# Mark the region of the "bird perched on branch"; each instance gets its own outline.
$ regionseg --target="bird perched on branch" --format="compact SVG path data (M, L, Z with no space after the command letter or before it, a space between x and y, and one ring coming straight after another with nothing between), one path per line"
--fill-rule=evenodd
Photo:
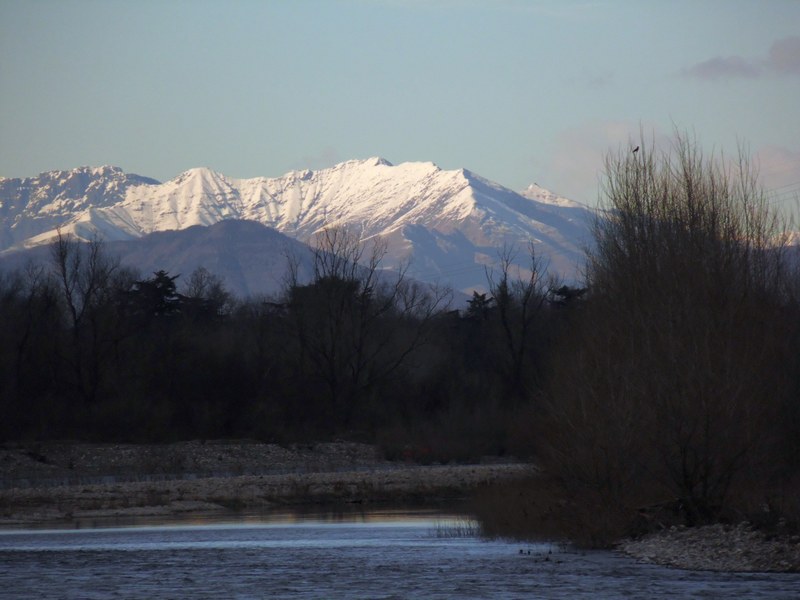
M632 154L633 152L634 154L638 152L640 148L638 145L632 150Z

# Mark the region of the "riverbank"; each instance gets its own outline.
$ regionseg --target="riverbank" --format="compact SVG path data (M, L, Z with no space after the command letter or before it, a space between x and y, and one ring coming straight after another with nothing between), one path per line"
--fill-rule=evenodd
M267 510L282 506L411 504L432 505L463 499L479 487L531 476L536 471L531 465L519 463L456 465L417 465L383 460L376 448L365 444L339 443L285 446L246 441L204 443L196 442L151 446L111 444L54 443L0 448L0 472L3 484L0 493L0 525L9 527L86 518L156 516L235 511Z
M530 488L537 472L533 465L484 459L483 464L459 465L420 465L407 462L385 460L375 446L343 442L282 446L251 441L197 441L163 445L91 444L68 442L0 446L0 527L38 526L87 519L142 517L171 517L274 510L284 507L344 506L370 508L405 505L442 506L470 497L476 490L499 486L516 497L518 481ZM617 550L642 562L693 570L780 572L800 572L800 536L784 534L770 537L743 524L735 527L718 525L698 528L673 528L618 544ZM514 511L505 500L493 504L497 518L510 518ZM527 502L515 508L532 514L536 505Z
M480 492L474 503L483 534L493 537L516 539L520 541L543 539L560 541L585 549L613 549L640 562L695 571L762 572L800 572L800 534L795 523L778 518L762 519L763 528L754 528L744 523L737 525L716 525L689 528L680 526L676 515L672 523L666 518L661 526L650 520L644 528L638 520L633 529L629 513L599 510L588 499L565 495L564 490L557 480L541 473L526 481L512 481L497 488ZM642 532L638 536L624 539L634 531Z
M382 467L390 465L373 445L345 442L281 445L264 443L252 440L198 440L164 444L139 444L93 443L65 441L23 443L10 443L0 446L0 488L50 487L76 484L199 478L332 471Z
M698 570L746 572L800 572L800 535L769 536L762 532L754 529L746 522L734 526L718 524L695 528L675 527L634 540L625 540L618 546L618 550L642 562L683 569Z

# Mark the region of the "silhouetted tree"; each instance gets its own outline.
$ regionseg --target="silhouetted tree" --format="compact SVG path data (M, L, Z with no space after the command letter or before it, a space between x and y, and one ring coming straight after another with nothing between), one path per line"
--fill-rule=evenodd
M180 275L170 276L165 270L159 270L153 274L152 278L142 280L134 282L133 286L129 294L133 310L145 318L169 317L179 312L183 303L183 297L178 293L175 281Z
M543 268L535 253L534 246L529 246L530 263L526 273L518 268L516 276L512 275L513 261L515 257L515 249L506 247L501 251L499 275L496 280L491 272L487 274L490 290L494 299L502 340L507 401L512 405L530 397L536 373L539 369L534 356L537 334L542 335L542 315L545 305L547 286L544 281Z
M64 416L58 402L53 400L60 377L60 345L65 337L61 334L64 327L58 291L44 266L29 264L24 271L0 274L0 347L0 439L35 437L59 435L60 431L53 428L51 418Z
M205 267L199 267L191 273L184 287L182 297L184 309L192 318L204 321L217 319L229 312L232 299L231 294L226 290L222 279L211 273Z
M470 319L480 320L484 320L488 319L494 299L485 293L481 293L474 291L471 299L467 301L468 305L465 316Z
M415 348L424 341L429 320L446 299L447 294L433 290L422 290L420 286L406 281L404 269L390 277L380 272L380 264L386 252L386 243L380 239L364 245L353 233L340 229L326 229L318 235L313 257L314 261L313 278L310 284L300 284L296 265L291 269L286 296L293 338L297 343L297 363L304 379L319 382L327 399L326 406L315 409L329 423L337 423L346 430L352 428L355 415L362 416L369 400L373 399L378 384L384 381L405 363Z
M637 156L625 150L606 159L605 209L595 226L596 247L589 253L587 284L591 293L560 356L551 387L548 419L541 432L550 466L569 481L601 491L605 504L634 510L636 503L677 498L689 523L714 518L723 509L732 484L764 471L764 453L775 440L777 409L786 390L781 318L786 274L780 224L744 158L732 166L721 159L705 158L694 141L678 134L674 148L661 154L643 144Z
M59 284L61 299L69 323L70 343L62 357L72 375L63 382L76 390L84 401L92 404L97 398L99 389L107 373L116 338L116 300L119 291L116 275L119 270L119 260L107 256L101 241L96 238L86 244L60 233L51 247L51 259L53 274Z

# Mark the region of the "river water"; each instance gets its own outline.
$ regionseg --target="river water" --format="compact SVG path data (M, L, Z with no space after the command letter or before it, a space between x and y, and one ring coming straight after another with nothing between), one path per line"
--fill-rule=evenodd
M152 599L361 598L368 599L418 598L447 599L484 598L671 598L800 599L800 574L731 574L675 570L641 564L612 552L577 552L555 545L483 540L472 535L462 519L425 513L371 513L362 515L263 518L250 516L218 523L200 519L164 524L64 529L0 531L0 599Z

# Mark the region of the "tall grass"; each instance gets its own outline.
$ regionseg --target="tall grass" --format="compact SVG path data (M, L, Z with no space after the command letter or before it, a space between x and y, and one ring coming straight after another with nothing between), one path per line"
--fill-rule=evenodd
M436 521L433 526L432 531L433 535L437 538L445 538L449 539L458 538L473 538L482 536L482 527L476 520L462 517L453 520L441 521Z

